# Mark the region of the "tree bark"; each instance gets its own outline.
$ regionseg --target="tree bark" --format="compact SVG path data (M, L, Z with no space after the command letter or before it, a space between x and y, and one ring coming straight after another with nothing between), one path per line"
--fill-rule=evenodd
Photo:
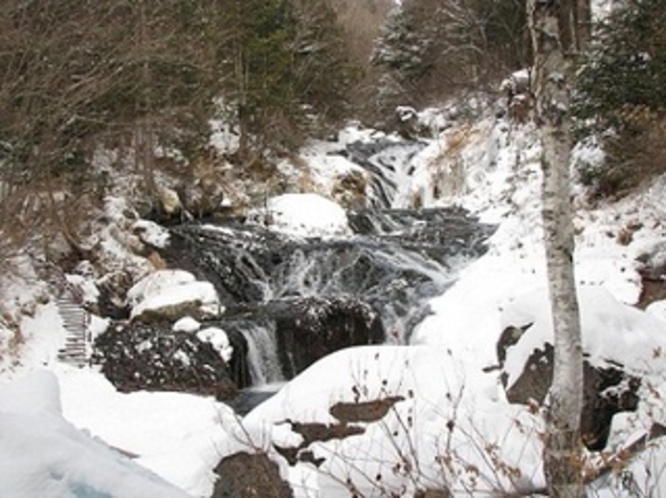
M592 23L592 15L591 0L576 0L576 33L577 49L580 53L585 52L588 50L591 39Z
M554 375L546 409L547 432L544 453L544 470L550 497L584 497L580 456L580 418L583 402L583 365L580 323L574 276L574 236L570 190L569 168L571 152L568 72L566 55L560 37L561 8L567 3L556 0L528 0L528 9L535 56L534 82L536 99L536 115L542 147L541 161L543 173L542 198L542 211L549 289L554 331Z

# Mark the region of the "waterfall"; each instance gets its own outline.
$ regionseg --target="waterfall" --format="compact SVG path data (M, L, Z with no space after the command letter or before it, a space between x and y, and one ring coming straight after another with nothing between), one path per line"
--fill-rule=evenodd
M248 323L248 327L240 329L248 345L248 352L247 357L248 365L253 386L262 386L281 382L285 380L282 372L278 355L277 345L274 328L269 324L256 324Z
M428 300L444 292L467 261L485 252L485 241L494 228L482 224L460 208L411 210L380 209L349 211L348 217L355 236L328 240L291 238L271 232L262 227L230 221L223 225L199 224L181 225L172 229L171 243L165 258L172 266L186 269L215 285L227 310L219 325L224 329L234 329L244 337L247 344L246 366L253 386L283 381L309 364L299 348L306 348L313 360L340 347L380 342L407 344L412 331L429 311Z

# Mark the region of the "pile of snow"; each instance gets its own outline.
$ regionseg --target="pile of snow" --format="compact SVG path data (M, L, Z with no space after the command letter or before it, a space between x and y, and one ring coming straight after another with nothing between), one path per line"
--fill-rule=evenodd
M315 194L286 194L268 199L264 209L256 210L250 213L249 218L253 222L263 224L272 230L296 237L331 237L351 234L346 213L338 204L322 196Z
M448 488L458 497L513 490L516 483L538 487L544 485L541 470L541 440L535 435L542 429L539 417L532 415L526 407L509 405L501 400L496 384L493 393L480 391L464 374L465 369L444 350L430 347L368 346L340 351L322 359L290 382L272 398L257 407L243 419L244 435L234 436L239 441L236 451L253 451L257 444L283 464L282 473L289 481L298 497L319 496L330 498L348 496L353 488L359 496L412 496L417 489ZM295 448L303 441L301 435L291 429L297 424L339 424L330 407L339 402L354 404L395 398L396 402L384 416L374 421L349 422L348 426L362 428L362 434L319 441L308 446L313 458L323 460L319 466L301 462L289 468L273 447ZM502 461L507 472L498 472L494 465ZM249 440L245 448L240 442Z
M592 365L604 368L621 365L630 373L642 377L658 374L664 369L660 361L654 361L655 351L666 351L666 323L643 311L620 302L601 286L578 286L577 293L581 315L581 322L583 349L587 356L587 361ZM521 375L527 357L536 349L543 349L546 342L554 345L553 322L546 288L534 290L513 300L503 311L500 331L509 326L519 327L532 324L517 344L509 349L505 364L508 386Z
M138 282L128 291L127 298L132 309L131 314L131 319L140 319L148 315L153 316L157 315L176 319L185 314L179 311L184 310L197 315L196 318L216 317L222 313L223 309L214 286L210 282L198 281L191 273L181 270L160 270L150 274Z
M134 462L156 473L193 496L210 496L216 477L212 470L216 466L227 443L226 428L237 424L236 417L228 406L211 398L182 393L164 392L144 392L120 393L102 376L94 371L59 367L56 371L61 387L63 411L65 417L75 425L112 446L135 456ZM0 495L4 495L0 484ZM148 494L144 496L161 496Z
M41 498L47 496L51 498L87 497L94 498L142 498L149 496L184 498L188 495L164 481L155 474L137 465L118 452L78 430L62 417L57 380L51 372L42 371L4 387L0 393L0 495L27 498Z

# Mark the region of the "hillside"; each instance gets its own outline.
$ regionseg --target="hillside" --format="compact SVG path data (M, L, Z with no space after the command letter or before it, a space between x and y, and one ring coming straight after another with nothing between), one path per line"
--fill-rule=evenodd
M541 425L532 405L507 404L507 392L499 381L501 372L509 388L520 375L529 355L550 340L544 289L544 266L540 239L538 150L532 127L487 116L475 123L453 123L433 139L427 139L415 154L401 139L369 130L345 129L336 142L313 142L303 150L298 169L281 165L291 183L304 183L288 175L302 172L306 163L307 191L344 199L348 193L338 188L336 176L350 171L368 175L363 168L331 152L342 150L344 143L396 142L385 158L386 174L398 178L392 202L399 208L460 205L495 228L484 255L459 267L443 295L430 301L431 313L409 334L409 345L348 349L317 362L244 418L238 420L227 406L210 398L174 393L117 393L95 366L78 368L59 361L58 354L68 335L58 302L46 282L41 282L29 257L15 258L16 272L4 277L5 307L19 326L16 337L4 332L3 384L46 368L58 380L64 418L114 447L135 456L137 461L194 496L210 496L214 479L212 471L221 457L243 448L252 452L263 448L278 464L298 496L345 496L352 485L368 497L385 491L405 494L446 485L455 493L542 488L538 433ZM642 380L634 413L616 416L604 450L612 455L661 421L659 394L665 386L660 368L664 321L663 301L648 303L643 292L644 277L659 278L664 256L663 200L660 194L665 177L651 180L621 200L588 203L585 187L577 187L577 276L580 286L586 350L590 364L601 369L613 367ZM127 217L128 200L108 198L108 217L97 233L100 255L110 259L109 274L95 279L83 263L64 277L82 292L88 310L99 296L99 285L121 267L137 278L154 271L154 259L137 250L136 231L155 248L164 243L166 232L151 223ZM266 207L274 210L272 230L298 237L344 237L348 219L341 208L296 195ZM308 425L325 424L333 431L339 422L332 407L376 402L391 400L383 415L350 415L348 430L355 428L365 435L319 442L303 432ZM327 462L318 468L305 461L287 466L286 453L275 449L294 445ZM502 331L532 323L516 346L506 347L504 358L497 358ZM650 463L656 476L664 463L658 445L628 467L636 473ZM90 312L90 332L99 335L109 318ZM578 146L575 161L588 161L600 157L593 147ZM40 462L33 459L11 472L16 476ZM377 190L367 181L366 202L372 203ZM195 290L182 287L179 301L187 301ZM40 388L57 394L51 379ZM484 462L497 461L502 472ZM165 299L168 284L157 295ZM444 465L442 454L453 460Z

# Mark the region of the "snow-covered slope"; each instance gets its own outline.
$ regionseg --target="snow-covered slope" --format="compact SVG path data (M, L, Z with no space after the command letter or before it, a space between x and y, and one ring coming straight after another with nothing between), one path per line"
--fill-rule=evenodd
M0 390L0 491L2 496L28 498L52 497L57 498L81 497L96 498L144 498L148 496L158 496L166 498L186 498L188 495L133 462L128 458L73 426L62 417L57 380L51 372L39 371Z

